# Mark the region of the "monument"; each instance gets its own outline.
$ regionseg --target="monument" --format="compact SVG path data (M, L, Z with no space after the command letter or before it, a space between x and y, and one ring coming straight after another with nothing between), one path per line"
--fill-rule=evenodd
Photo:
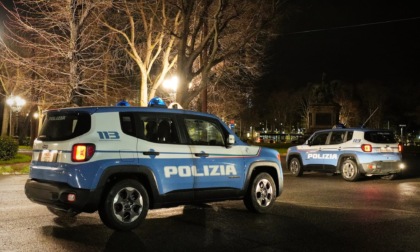
M309 102L307 124L307 133L311 133L317 130L331 128L339 124L339 119L340 105L333 101L333 92L331 84L326 82L326 74L323 72L321 84L312 84L312 94L311 98Z

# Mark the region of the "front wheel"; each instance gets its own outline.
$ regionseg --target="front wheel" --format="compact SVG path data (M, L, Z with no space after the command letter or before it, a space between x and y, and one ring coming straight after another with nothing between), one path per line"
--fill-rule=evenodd
M149 207L149 198L147 192L141 183L135 180L127 179L115 184L106 195L98 210L102 222L111 229L123 231L128 231L137 227L146 217Z
M255 177L251 183L247 193L244 199L244 203L247 209L253 212L260 213L264 213L269 211L273 206L276 199L276 186L272 177L267 173L260 173Z
M351 159L346 159L348 160L343 161L341 165L341 174L344 180L354 182L352 181L357 181L360 177L360 173L358 168L356 162Z

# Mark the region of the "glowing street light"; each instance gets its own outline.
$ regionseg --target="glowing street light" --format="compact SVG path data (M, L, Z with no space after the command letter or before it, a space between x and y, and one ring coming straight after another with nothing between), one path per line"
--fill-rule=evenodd
M170 78L165 80L163 83L163 87L168 90L169 94L170 94L171 102L168 107L171 108L178 109L182 109L182 107L180 104L176 102L176 96L177 88L179 83L179 79L177 75L176 77L175 75Z
M163 83L164 88L168 90L170 94L171 98L175 103L176 99L176 95L177 89L179 83L179 79L177 76L173 76L170 78L165 80Z
M9 130L9 134L11 137L13 133L12 128L12 113L14 112L19 113L24 105L26 104L26 100L18 96L13 96L12 94L6 101L7 105L9 105L11 109L10 114L9 122L10 126ZM17 124L18 126L18 121Z
M26 103L26 101L22 98L18 96L10 96L6 101L6 102L11 108L13 112L19 112Z

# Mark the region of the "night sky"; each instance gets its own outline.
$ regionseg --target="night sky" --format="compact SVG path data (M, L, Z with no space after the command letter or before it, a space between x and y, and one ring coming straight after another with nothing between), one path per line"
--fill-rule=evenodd
M357 1L315 0L313 1L297 1L301 7L299 12L295 13L282 23L282 35L273 46L271 62L272 68L268 75L278 82L289 82L296 83L319 82L324 71L329 79L336 79L352 81L367 79L374 79L379 80L389 85L397 82L401 84L414 81L419 83L420 77L420 10L417 6L416 1L383 1L369 0Z
M395 118L401 124L407 124L415 131L420 130L420 19L420 9L417 1L342 0L297 0L292 2L300 7L297 11L291 12L288 18L280 24L280 36L273 44L266 59L267 71L260 82L264 96L276 90L295 90L310 83L320 83L324 72L326 75L326 81L339 80L349 84L366 83L376 83L391 91L392 96L388 98L385 105L387 117ZM379 87L378 96L382 95L382 91Z

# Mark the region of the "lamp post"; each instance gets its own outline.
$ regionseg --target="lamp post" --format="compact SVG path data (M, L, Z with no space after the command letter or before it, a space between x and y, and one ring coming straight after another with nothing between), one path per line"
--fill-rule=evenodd
M24 105L26 104L26 101L22 98L18 96L15 96L11 95L6 101L6 102L10 107L11 108L10 112L9 123L10 127L9 130L9 134L12 138L13 135L12 124L12 116L13 112L19 113ZM18 117L17 120L16 124L18 125Z
M403 132L403 128L407 126L404 124L400 124L399 126L401 129L401 141L404 146Z
M34 112L32 115L31 119L30 128L30 146L32 146L35 139L37 135L38 131L39 118L39 114L38 112Z

